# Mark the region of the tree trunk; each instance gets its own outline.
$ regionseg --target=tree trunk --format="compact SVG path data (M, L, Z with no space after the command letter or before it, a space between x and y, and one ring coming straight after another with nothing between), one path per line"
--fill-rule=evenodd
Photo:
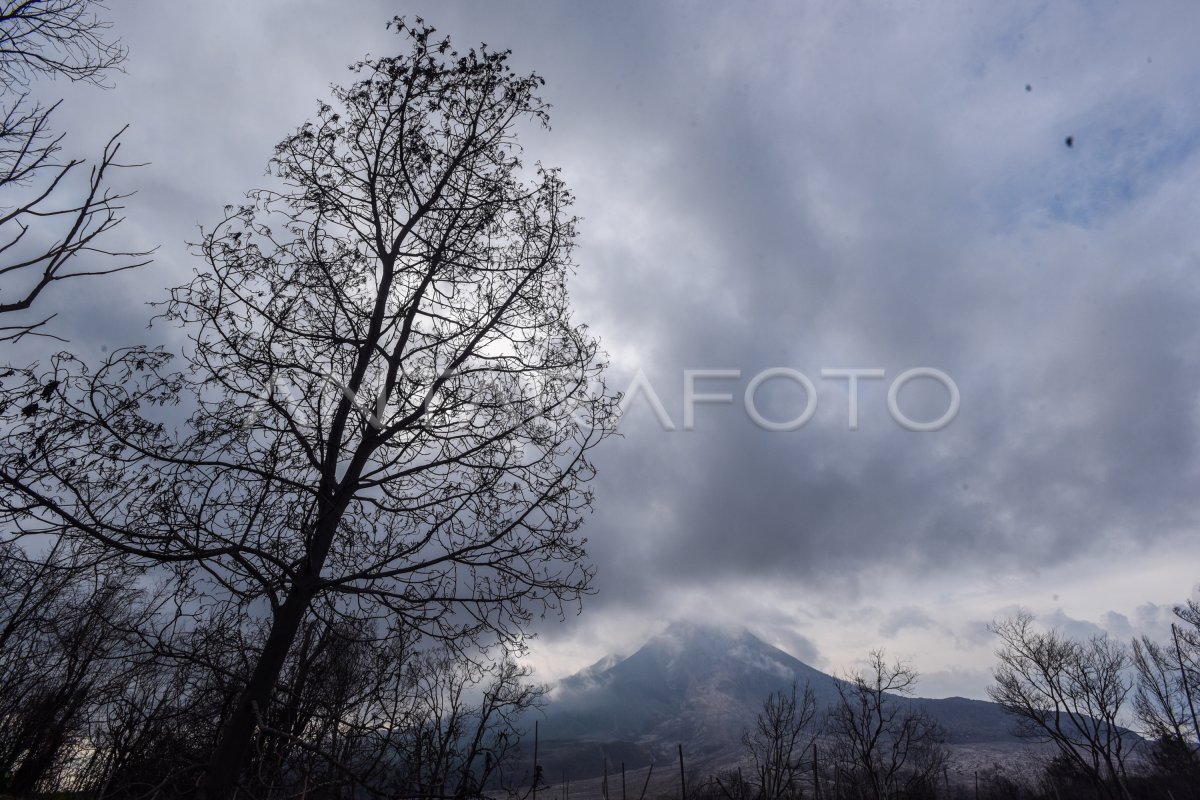
M232 711L222 724L217 740L198 790L199 800L231 800L236 792L242 772L247 762L259 714L265 714L273 690L312 597L309 592L298 591L295 586L276 614L269 634L249 681L241 693Z

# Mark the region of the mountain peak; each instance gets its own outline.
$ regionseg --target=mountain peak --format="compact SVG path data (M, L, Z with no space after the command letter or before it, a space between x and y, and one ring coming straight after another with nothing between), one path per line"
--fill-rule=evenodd
M687 620L676 620L669 623L667 627L647 641L641 649L657 647L677 648L696 653L741 645L771 647L753 634L749 629Z
M633 764L669 757L677 743L688 743L693 753L736 759L742 731L750 728L770 693L809 686L821 710L839 702L838 681L767 643L747 629L683 620L673 621L628 658L608 657L560 682L551 693L543 727L544 741L556 741L586 759L595 747L626 746L637 749L641 756L623 750L619 760ZM953 741L970 742L1006 741L1011 724L997 705L981 701L944 700L898 697L896 703L921 705L947 728Z
M820 674L788 653L769 644L746 628L690 621L673 621L661 632L648 641L626 661L653 659L669 663L681 658L686 664L676 665L692 673L707 672L720 673L755 669L778 675L791 676L797 669L806 673Z
M810 682L820 691L835 691L827 676L761 640L747 629L681 620L674 621L626 659L601 661L560 682L552 694L547 728L559 731L558 735L607 737L632 741L673 741L700 736L715 744L737 738L770 693Z
M689 640L700 639L740 639L748 637L757 639L748 628L682 619L671 620L663 631L654 638L667 637Z

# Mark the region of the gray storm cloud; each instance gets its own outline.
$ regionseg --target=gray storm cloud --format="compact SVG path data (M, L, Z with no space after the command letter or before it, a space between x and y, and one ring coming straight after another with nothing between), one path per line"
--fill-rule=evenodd
M970 589L964 576L985 567L1024 574L1129 548L1147 552L1196 541L1197 393L1200 383L1198 243L1200 110L1193 101L1200 61L1186 36L1200 21L1192 4L936 7L807 10L781 2L702 9L688 4L364 4L334 15L317 3L167 5L142 2L112 8L116 29L131 49L127 70L109 93L54 85L44 91L67 95L63 121L81 146L129 121L128 157L151 163L121 180L139 191L122 232L137 247L161 245L152 268L57 295L65 335L85 350L156 340L177 347L180 333L146 325L151 301L197 266L184 243L263 178L273 143L311 115L329 83L346 79L345 64L393 43L382 24L393 14L423 15L464 48L481 40L513 50L517 66L544 74L554 130L526 138L527 157L563 167L584 219L575 290L579 318L596 329L612 356L615 388L643 369L679 425L683 369L739 369L741 380L706 384L740 402L698 408L695 431L663 432L647 408L635 405L599 461L598 507L585 529L598 572L597 593L574 626L542 625L550 644L607 615L688 616L685 596L770 583L772 592L870 594L861 576L879 569L912 575L909 602L875 625L885 637L950 621L923 599L935 584L942 597ZM882 368L889 378L862 383L860 430L847 431L845 382L820 382L818 414L800 431L770 434L748 421L739 399L750 375L776 365L818 377L822 368ZM944 369L962 390L961 413L944 431L918 435L896 426L885 410L887 381L918 365ZM803 399L777 385L763 395L765 406L786 417ZM1191 586L1146 586L1145 603L1186 597ZM910 410L936 416L943 398L913 389ZM814 660L824 644L780 626ZM1123 631L1137 629L1136 607L1113 610Z

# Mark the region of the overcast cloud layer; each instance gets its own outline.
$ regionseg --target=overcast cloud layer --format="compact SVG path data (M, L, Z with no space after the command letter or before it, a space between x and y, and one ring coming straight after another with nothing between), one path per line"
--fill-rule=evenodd
M113 2L112 17L132 56L111 92L58 85L69 149L92 150L127 121L126 157L152 163L122 179L139 192L119 233L132 248L161 245L152 268L58 291L59 329L85 351L179 337L174 330L145 327L144 304L199 265L183 244L262 178L273 144L311 115L330 83L348 81L347 63L401 46L382 24L394 14L421 15L464 47L480 42L513 49L516 66L544 75L554 130L525 137L528 158L563 167L584 218L574 290L579 319L593 325L613 358L612 385L623 390L641 369L678 430L664 431L641 394L600 458L597 510L585 529L600 575L581 616L542 623L533 659L546 679L572 671L614 649L628 651L674 616L743 623L821 669L848 666L877 644L917 662L926 694L983 696L992 645L985 623L1021 604L1074 633L1161 631L1171 605L1189 596L1200 577L1197 527L1200 268L1200 57L1193 45L1200 9L1195 3L834 4L766 3L402 3L233 2ZM817 384L818 410L806 427L791 433L766 432L749 421L740 400L751 376L771 366L800 370ZM962 392L958 418L937 433L906 432L887 413L888 384L914 366L943 369ZM700 381L698 391L733 393L735 404L697 406L694 431L683 431L683 369L741 369L741 379ZM819 379L823 368L883 368L888 377L860 384L860 429L847 430L847 382ZM900 403L913 418L933 419L947 407L945 391L929 381L910 383ZM794 383L772 381L758 396L764 416L793 418L805 400Z

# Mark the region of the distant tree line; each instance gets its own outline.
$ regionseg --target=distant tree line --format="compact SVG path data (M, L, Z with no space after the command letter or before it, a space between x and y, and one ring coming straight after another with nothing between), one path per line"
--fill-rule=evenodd
M1022 737L1045 746L1029 752L1024 770L998 764L969 777L949 775L945 732L909 696L919 676L911 666L871 652L866 670L840 675L834 705L821 710L811 686L794 686L766 697L753 727L742 734L743 766L688 783L687 796L712 800L797 800L801 798L1189 798L1200 788L1200 720L1196 700L1200 683L1200 606L1193 601L1178 609L1167 641L1139 638L1127 647L1103 635L1082 642L1037 626L1027 613L994 624L1000 644L991 696L1011 714ZM198 602L174 584L62 536L36 557L10 541L0 546L0 769L4 790L18 795L61 790L96 798L177 797L193 794L224 717L251 667L249 658L266 634L262 621L238 602ZM241 785L246 797L479 797L489 789L530 785L533 765L513 760L525 729L521 718L542 700L542 692L512 660L483 652L473 660L451 647L432 647L412 633L379 631L379 621L320 607L306 618L265 713L257 720L251 761Z
M801 798L922 798L942 796L945 783L946 732L920 705L904 699L912 695L918 679L916 669L902 661L889 662L882 650L871 651L864 670L841 674L834 683L838 698L829 708L821 709L811 684L772 693L764 701L753 728L742 733L743 764L699 781L688 795L707 800L797 800Z
M1027 751L1021 768L999 763L969 775L951 775L945 731L918 707L900 700L911 693L918 674L906 663L889 664L881 651L872 652L866 671L843 676L836 684L839 698L830 709L820 710L811 686L773 693L764 702L753 729L744 732L742 766L694 782L689 794L709 800L891 799L976 798L1027 800L1150 800L1181 800L1200 797L1200 604L1193 600L1177 608L1168 640L1158 642L1145 635L1127 645L1102 634L1078 641L1057 630L1040 629L1027 611L995 622L991 628L1000 642L989 695L1013 718L1015 734L1037 747Z
M220 727L251 666L248 658L266 635L261 621L233 602L189 610L195 600L116 561L104 561L61 538L42 556L34 558L10 543L0 550L0 791L20 795L56 791L98 798L179 797L193 794ZM421 645L414 634L398 631L388 637L376 622L325 607L307 615L268 705L257 719L250 765L242 784L245 797L478 797L483 786L501 779L520 736L520 717L540 701L541 691L512 660L485 653L472 660L448 647Z

